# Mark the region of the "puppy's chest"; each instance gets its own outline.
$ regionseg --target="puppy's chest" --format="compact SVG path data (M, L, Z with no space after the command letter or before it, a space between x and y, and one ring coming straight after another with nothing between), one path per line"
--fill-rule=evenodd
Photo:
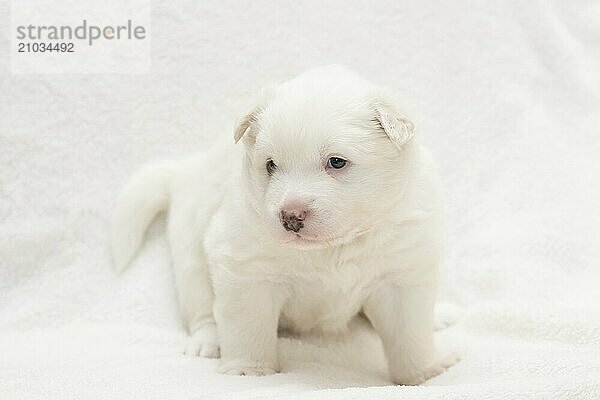
M329 265L305 275L292 277L288 282L290 292L287 300L282 309L280 320L280 327L297 332L322 331L331 332L343 332L347 327L348 322L361 310L362 305L369 294L374 277L355 263L349 263L340 267L334 268Z

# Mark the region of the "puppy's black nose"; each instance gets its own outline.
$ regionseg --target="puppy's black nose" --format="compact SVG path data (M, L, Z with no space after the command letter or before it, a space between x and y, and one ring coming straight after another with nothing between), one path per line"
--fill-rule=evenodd
M280 213L280 220L284 228L288 231L299 232L304 226L304 220L306 217L307 212L304 210L297 210L293 209L291 210L282 210Z

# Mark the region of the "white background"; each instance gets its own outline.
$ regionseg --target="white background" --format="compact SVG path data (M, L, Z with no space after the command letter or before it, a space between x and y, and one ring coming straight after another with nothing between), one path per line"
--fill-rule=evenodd
M154 1L151 18L151 74L94 74L10 75L10 24L0 24L0 326L0 398L194 399L207 397L260 398L275 395L305 398L486 399L499 398L600 399L600 3L592 1L546 2L456 1L425 5L421 2L313 1L306 2ZM286 79L310 67L339 62L392 89L404 102L404 112L414 120L418 135L437 157L445 188L446 246L441 299L464 308L462 323L442 333L441 341L462 350L463 362L421 388L392 387L322 391L353 386L388 385L379 342L369 331L358 327L347 341L280 339L283 374L262 378L217 376L216 361L181 356L185 337L178 318L163 218L152 226L147 243L132 268L119 277L113 273L108 248L108 222L118 192L130 174L145 163L181 156L205 149L216 135L232 135L233 120L243 111L243 99L268 82ZM8 4L1 2L0 15L10 21Z

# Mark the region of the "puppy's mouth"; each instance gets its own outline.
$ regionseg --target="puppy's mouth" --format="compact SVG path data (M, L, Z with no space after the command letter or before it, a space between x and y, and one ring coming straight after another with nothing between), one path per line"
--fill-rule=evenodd
M350 242L357 237L362 235L368 231L368 229L362 230L352 229L344 234L333 237L315 237L303 235L300 233L294 233L285 240L282 241L282 244L301 249L316 249L333 247Z

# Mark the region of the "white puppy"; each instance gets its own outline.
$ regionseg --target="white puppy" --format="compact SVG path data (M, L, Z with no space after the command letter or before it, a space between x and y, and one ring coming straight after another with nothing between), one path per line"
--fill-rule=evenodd
M429 155L413 138L413 126L381 91L346 69L331 66L313 69L263 94L259 103L238 123L233 137L243 145L222 144L197 158L152 166L135 175L118 204L113 231L113 252L117 265L125 267L137 251L147 227L158 212L169 207L168 227L181 313L192 337L188 352L210 357L222 356L221 372L242 375L263 375L278 372L277 339L278 327L299 333L312 331L343 332L352 318L363 312L382 339L392 380L400 384L418 384L438 374L457 361L454 356L436 357L433 339L433 315L440 258L440 236L436 173Z

